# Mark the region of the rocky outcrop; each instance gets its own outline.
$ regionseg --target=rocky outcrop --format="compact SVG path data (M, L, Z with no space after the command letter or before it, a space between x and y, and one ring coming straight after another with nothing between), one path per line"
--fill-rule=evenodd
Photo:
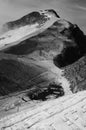
M65 46L62 51L61 54L57 55L54 59L54 63L59 67L63 67L73 63L86 54L86 36L84 34L77 25L75 25L69 28L71 29L67 30L66 29L66 33L70 33L67 35L70 35L66 38L69 38L67 39L71 41L65 41L64 40ZM75 46L73 45L75 42Z
M41 10L39 12L37 11L32 12L24 16L17 20L6 23L7 24L3 25L9 29L12 29L17 28L28 25L31 25L37 23L40 25L47 21L48 19L49 21L49 19L46 14L46 12L51 13L57 17L60 18L60 16L52 9L48 10L43 10L45 11Z
M73 64L70 65L64 68L64 75L69 81L71 85L70 86L72 92L75 93L81 91L86 90L86 56L85 56L81 58Z

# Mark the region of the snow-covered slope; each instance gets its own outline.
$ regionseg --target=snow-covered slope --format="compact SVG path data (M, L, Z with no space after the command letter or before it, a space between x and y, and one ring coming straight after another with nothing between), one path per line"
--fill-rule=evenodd
M23 26L21 22L20 21L20 25L21 26L17 27L13 26L15 27L11 29L10 26L7 32L0 36L0 50L1 50L5 49L9 47L17 44L24 40L36 35L42 32L52 25L55 21L60 19L59 17L55 17L57 16L51 11L45 10L47 11L39 11L40 15L41 18L41 16L45 18L44 21L41 22L42 18L40 20L36 20L34 23L30 24L31 23L24 25ZM28 20L28 17L33 17L33 13L32 16L28 16L27 18ZM36 17L35 15L34 17Z
M86 130L86 91L85 91L74 94L62 97L58 99L54 99L42 102L32 101L31 101L27 98L26 97L27 101L26 102L23 100L21 100L26 98L21 98L24 96L18 94L12 97L4 99L0 99L0 103L2 107L2 109L0 109L0 115L4 114L4 117L1 116L0 121L0 130L29 130L27 129L32 130Z

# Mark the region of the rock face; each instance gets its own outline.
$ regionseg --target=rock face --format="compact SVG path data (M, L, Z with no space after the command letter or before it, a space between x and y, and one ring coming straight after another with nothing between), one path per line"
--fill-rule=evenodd
M44 10L42 10L38 12L35 11L26 15L19 19L18 20L6 23L7 27L10 29L12 29L17 28L22 26L31 25L36 23L40 23L38 24L40 25L47 21L48 19L49 21L49 19L46 14L46 12L51 13L57 17L60 18L58 14L52 9L48 10L42 11Z
M71 89L73 93L77 93L75 92L86 90L86 72L85 74L86 70L86 56L85 56L81 58L73 64L69 65L70 66L65 67L64 72L64 76L69 80L71 85L70 86Z
M65 41L65 47L62 51L61 54L56 57L55 58L55 62L57 66L62 67L66 66L73 63L83 56L85 55L86 51L86 43L85 45L86 41L86 37L83 33L79 28L77 25L73 25L75 26L70 29L71 31L70 32L70 36L69 40L72 41L72 46L70 46L70 43ZM75 46L73 46L73 42L75 42ZM68 30L67 31L68 33Z

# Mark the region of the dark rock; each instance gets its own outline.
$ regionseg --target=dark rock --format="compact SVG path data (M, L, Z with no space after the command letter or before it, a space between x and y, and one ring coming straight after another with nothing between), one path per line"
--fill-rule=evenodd
M66 40L65 42L65 46L61 52L61 54L57 55L54 59L54 61L55 65L61 68L62 67L64 67L73 63L86 54L86 36L84 34L77 25L76 26L75 24L73 28L71 28L71 37L72 37L74 42L75 42L76 45L75 46L67 45L66 42L67 44Z
M46 90L42 91L44 90L41 91L41 90L37 92L38 91L31 93L29 93L28 96L29 96L31 100L40 100L44 101L48 99L47 97L51 95L52 95L56 98L59 97L64 96L64 91L62 87L63 86L58 85L54 83L48 85Z
M72 92L75 93L79 91L86 90L86 56L83 56L83 57L79 59L79 60L68 66L64 67L64 75L69 81L71 85L70 87Z
M45 10L52 13L57 17L60 18L60 17L56 12L56 11L52 9L47 9L49 10Z

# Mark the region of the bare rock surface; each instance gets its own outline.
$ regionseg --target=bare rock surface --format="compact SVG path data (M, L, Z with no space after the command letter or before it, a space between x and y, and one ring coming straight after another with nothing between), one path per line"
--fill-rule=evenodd
M71 91L74 93L77 93L75 92L86 90L86 56L84 56L81 58L73 64L70 65L64 68L64 74L65 78L67 78L71 85L70 86Z

